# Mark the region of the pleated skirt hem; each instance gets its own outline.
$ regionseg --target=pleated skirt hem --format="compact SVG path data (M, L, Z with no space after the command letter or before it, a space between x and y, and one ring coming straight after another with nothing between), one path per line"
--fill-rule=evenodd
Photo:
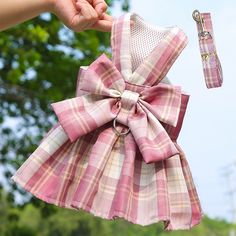
M76 201L74 201L70 204L66 204L63 202L56 200L58 199L51 198L41 194L36 191L34 191L29 187L26 186L24 182L22 182L20 178L15 175L13 175L10 179L21 186L23 189L29 192L37 198L51 204L55 205L59 207L66 208L73 210L83 210L93 215L94 216L99 217L103 219L111 221L116 219L118 218L123 219L127 221L132 224L137 224L143 226L148 226L155 223L161 223L161 221L164 225L164 230L168 231L177 230L188 230L197 225L201 222L201 220L204 215L203 212L200 216L199 219L195 219L192 223L193 224L184 225L172 226L169 216L155 217L146 221L140 221L129 216L125 213L121 211L114 211L112 212L113 214L96 211L89 206L82 202Z

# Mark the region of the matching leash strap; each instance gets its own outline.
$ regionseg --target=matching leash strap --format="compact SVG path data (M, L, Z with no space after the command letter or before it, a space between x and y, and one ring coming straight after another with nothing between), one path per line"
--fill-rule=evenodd
M206 85L208 89L217 87L221 87L223 82L223 76L221 64L218 56L216 50L214 39L213 27L210 13L201 13L197 10L194 10L192 15L194 20L196 21L197 28L199 40L199 44L202 61L203 69L205 80Z

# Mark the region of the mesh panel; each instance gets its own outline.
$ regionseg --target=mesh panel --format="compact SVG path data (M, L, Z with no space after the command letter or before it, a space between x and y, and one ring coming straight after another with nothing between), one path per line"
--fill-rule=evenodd
M168 27L162 28L164 27L155 26L145 22L142 18L139 17L134 15L132 20L136 21L135 22L133 26L131 27L130 32L131 36L130 43L130 49L132 64L132 71L134 71L140 64L151 52L166 36L170 28ZM170 83L168 79L164 78L161 82Z

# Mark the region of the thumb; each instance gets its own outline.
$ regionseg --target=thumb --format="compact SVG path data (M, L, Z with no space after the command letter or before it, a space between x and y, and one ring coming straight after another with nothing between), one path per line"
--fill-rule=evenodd
M105 1L103 0L93 0L93 6L96 11L99 15L99 16L103 14L105 11L106 13L107 7L107 5Z

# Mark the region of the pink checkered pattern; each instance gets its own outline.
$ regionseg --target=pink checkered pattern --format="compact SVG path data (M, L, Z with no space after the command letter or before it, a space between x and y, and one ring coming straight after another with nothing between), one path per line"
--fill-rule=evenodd
M223 74L221 64L219 58L217 54L216 48L214 40L214 35L212 22L210 13L200 13L201 16L203 20L204 30L210 33L210 35L203 37L199 35L199 42L200 52L202 56L202 60L203 70L205 81L207 88L212 88L221 87L223 82ZM196 23L198 32L201 33L202 31L200 23Z
M125 81L120 73L108 58L104 54L91 64L82 78L80 84L80 89L91 93L90 94L70 99L52 104L54 110L58 117L60 123L70 139L73 142L82 136L88 133L112 120L116 117L117 121L122 124L127 125L130 129L135 140L146 163L154 162L168 158L179 153L168 134L159 121L173 126L177 125L181 104L181 90L179 86L175 86L164 84L159 84L155 86L148 86L138 87L137 85L129 84L129 89L126 89Z
M79 73L76 93L77 97L51 104L58 117L59 121L45 136L38 147L16 172L12 179L25 189L44 201L62 207L77 209L82 209L95 215L110 220L121 217L134 224L147 225L158 222L163 221L165 230L188 229L199 223L203 215L199 200L188 163L182 150L176 141L182 125L188 101L188 95L184 94L179 86L168 85L161 82L167 72L187 43L186 35L177 27L171 28L168 35L156 47L133 73L130 69L128 47L130 19L135 13L127 13L116 20L113 25L111 38L113 53L112 62L103 54L87 68L81 68ZM123 133L129 127L130 131L127 135L119 136L113 131L112 120L117 117L117 129Z

